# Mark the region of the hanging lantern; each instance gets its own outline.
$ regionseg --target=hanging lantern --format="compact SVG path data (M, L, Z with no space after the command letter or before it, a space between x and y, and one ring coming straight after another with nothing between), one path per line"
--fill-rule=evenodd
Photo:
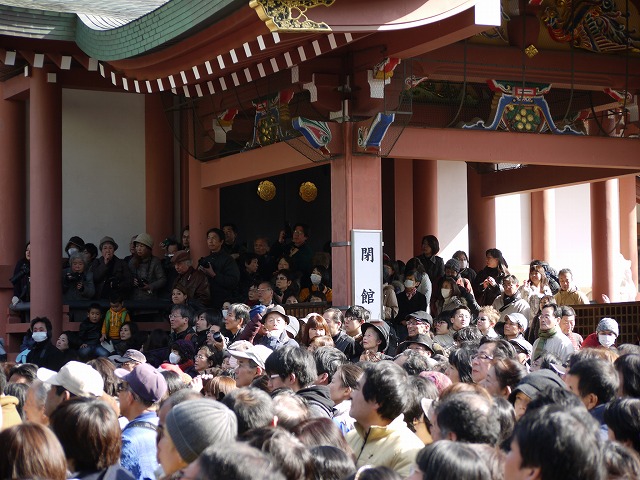
M300 185L299 194L302 199L307 202L313 202L317 197L317 192L318 194L317 188L314 183L310 182L305 182Z
M266 180L259 183L257 191L258 195L262 200L266 201L270 201L275 197L276 193L276 186L270 181Z

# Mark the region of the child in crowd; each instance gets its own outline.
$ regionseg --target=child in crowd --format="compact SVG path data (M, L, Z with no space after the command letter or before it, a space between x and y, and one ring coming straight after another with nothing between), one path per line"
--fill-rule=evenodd
M130 317L126 309L124 308L122 296L118 294L113 294L110 299L110 310L106 313L102 327L102 335L100 341L110 341L114 345L120 342L120 327L125 323L130 322Z
M87 316L80 324L78 336L81 344L78 351L81 360L86 361L92 358L108 356L109 352L100 345L102 334L102 311L99 304L93 302L89 307Z

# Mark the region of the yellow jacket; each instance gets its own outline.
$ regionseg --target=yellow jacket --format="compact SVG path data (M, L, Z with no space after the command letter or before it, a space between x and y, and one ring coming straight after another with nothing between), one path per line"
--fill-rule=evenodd
M367 433L356 421L355 429L349 432L346 437L348 443L356 455L358 468L365 465L386 466L392 469L404 478L409 475L411 467L415 462L416 455L424 446L421 440L409 429L404 421L402 413L387 426L372 426Z

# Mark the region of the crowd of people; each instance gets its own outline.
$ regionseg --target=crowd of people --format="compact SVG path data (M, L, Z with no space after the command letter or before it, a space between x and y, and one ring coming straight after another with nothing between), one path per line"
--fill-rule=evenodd
M478 479L640 479L640 345L618 344L620 327L614 318L602 318L586 339L574 332L576 311L571 307L588 301L575 285L569 268L557 271L543 261L533 261L525 282L512 275L499 249L486 251L486 267L474 273L462 251L446 261L438 256L437 237L425 236L422 254L406 262L384 261L384 314L378 315L357 304L344 310L325 306L302 318L288 315L286 291L295 291L297 301L322 292L321 306L329 302L330 282L326 266L313 266L311 250L306 245L308 226L294 227L289 269L262 263L274 246L256 240L253 253L223 251L226 231L212 228L206 235L211 254L192 266L188 239L167 254L175 271L174 286L182 280L195 289L173 292L167 328L141 333L139 318L124 307L136 288L132 260L128 262L133 288L126 296L121 282L94 283L93 301L107 287L109 310L96 301L82 315L78 332L65 332L53 343L51 322L45 317L32 319L17 362L5 362L0 370L2 429L0 436L0 478L165 479ZM244 264L253 268L256 278L245 283L247 296L240 295L239 285L215 278ZM156 293L153 275L137 276L143 295ZM145 250L152 241L143 234L132 240L137 253ZM110 249L112 263L117 246L112 240L101 242L102 261ZM305 272L294 257L301 252L307 259ZM257 287L254 301L248 296L251 286ZM77 253L69 254L71 273Z

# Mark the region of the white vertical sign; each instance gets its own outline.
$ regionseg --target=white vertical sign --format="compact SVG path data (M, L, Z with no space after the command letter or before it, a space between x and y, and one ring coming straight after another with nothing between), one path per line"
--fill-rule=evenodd
M373 320L384 319L383 312L382 283L382 230L352 230L351 237L351 245L353 292L352 304L363 306L371 312Z

